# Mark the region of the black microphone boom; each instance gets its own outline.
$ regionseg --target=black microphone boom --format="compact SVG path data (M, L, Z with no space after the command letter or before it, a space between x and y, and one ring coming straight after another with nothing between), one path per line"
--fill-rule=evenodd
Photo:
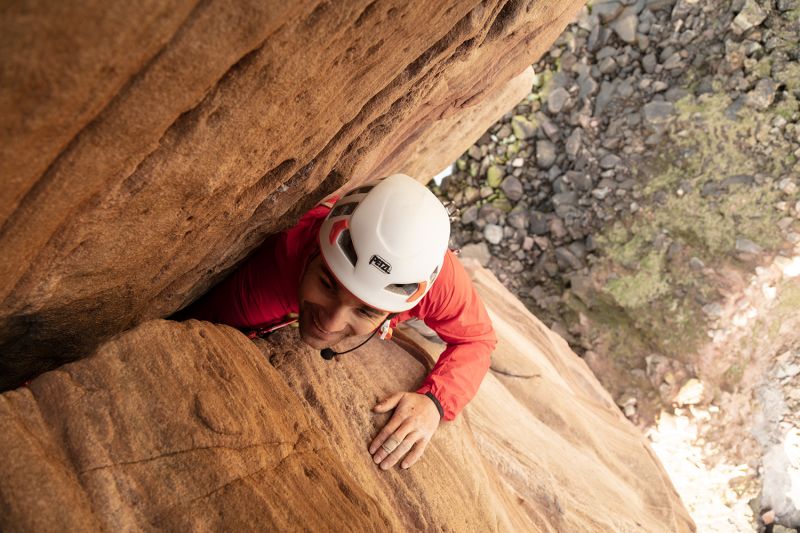
M353 351L359 348L365 344L374 337L378 330L376 329L367 339L355 347L349 350L342 352L337 352L330 348L325 348L320 351L322 358L326 360L331 360L336 356L345 354Z

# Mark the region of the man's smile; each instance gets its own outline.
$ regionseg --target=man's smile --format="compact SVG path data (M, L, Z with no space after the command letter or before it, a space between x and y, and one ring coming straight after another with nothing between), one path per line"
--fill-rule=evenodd
M330 341L334 342L340 340L343 332L331 332L322 327L319 322L317 313L313 307L308 309L311 319L311 323L316 331L312 334L319 339L325 341Z

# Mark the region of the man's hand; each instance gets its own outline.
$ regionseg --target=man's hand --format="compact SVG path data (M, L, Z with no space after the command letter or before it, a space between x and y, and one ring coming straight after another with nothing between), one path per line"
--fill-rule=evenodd
M382 413L395 409L394 413L388 422L371 443L369 449L375 463L385 470L395 465L401 458L405 457L401 465L402 469L408 468L420 458L432 436L439 424L440 418L439 412L431 399L424 395L412 392L399 392L373 406L373 412Z

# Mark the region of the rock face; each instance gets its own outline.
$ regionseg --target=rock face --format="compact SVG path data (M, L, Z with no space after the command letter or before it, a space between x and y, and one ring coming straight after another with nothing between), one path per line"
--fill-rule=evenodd
M254 344L232 328L197 322L150 321L109 341L91 357L42 375L28 386L0 395L0 444L5 453L0 465L0 522L5 530L167 529L172 530L284 530L627 531L679 532L693 530L693 525L642 435L623 417L585 364L505 290L490 273L481 270L474 274L476 285L487 303L500 340L491 368L476 398L456 421L441 425L421 461L408 470L380 471L371 461L366 446L388 417L369 412L377 399L394 392L413 388L426 374L424 348L437 349L412 331L400 336L413 354L392 343L372 342L355 353L327 362L298 341L290 328Z
M0 19L0 56L7 58L0 85L0 110L5 124L0 134L0 246L4 254L0 267L0 387L7 388L36 373L90 352L101 341L148 318L167 316L203 292L268 234L287 226L315 202L346 183L397 169L414 152L413 144L440 120L448 119L498 91L540 56L576 13L583 2L491 0L487 2L359 1L342 3L292 2L173 1L109 7L101 3L85 3L78 7L13 5Z

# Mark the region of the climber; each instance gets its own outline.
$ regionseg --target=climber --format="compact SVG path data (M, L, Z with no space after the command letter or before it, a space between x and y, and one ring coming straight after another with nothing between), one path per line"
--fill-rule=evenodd
M489 317L465 270L449 249L449 216L442 203L423 185L406 175L396 174L352 190L336 202L319 205L304 215L294 227L272 236L229 277L178 316L224 323L262 335L296 321L301 339L328 358L340 354L329 348L346 337L380 333L381 339L390 336L392 327L412 317L424 320L448 345L419 389L413 392L399 391L373 406L374 413L395 412L369 446L369 452L383 470L390 468L402 459L401 467L408 468L420 458L442 418L452 420L473 397L489 367L490 356L496 341Z

